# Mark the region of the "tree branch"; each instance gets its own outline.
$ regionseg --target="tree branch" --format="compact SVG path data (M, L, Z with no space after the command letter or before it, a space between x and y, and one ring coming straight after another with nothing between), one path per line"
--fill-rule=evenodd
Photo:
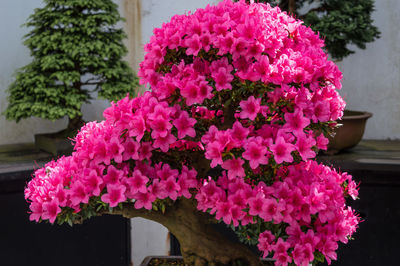
M111 212L109 211L105 211L104 214L116 215L120 215L126 218L134 218L139 217L144 218L158 222L162 223L162 217L165 216L161 213L157 211L144 209L145 208L139 209L134 208L134 203L123 203L123 205L122 209L113 208Z
M288 7L288 11L291 15L295 15L296 13L296 0L289 0Z

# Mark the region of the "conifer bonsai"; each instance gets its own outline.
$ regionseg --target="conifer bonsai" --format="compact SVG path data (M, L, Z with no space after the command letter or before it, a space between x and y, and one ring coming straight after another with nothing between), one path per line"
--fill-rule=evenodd
M16 121L33 116L53 120L59 119L67 116L69 120L67 131L75 131L83 125L81 107L83 103L89 102L92 98L92 92L96 91L100 98L111 100L118 100L129 94L133 95L138 84L136 77L127 63L121 60L127 51L122 42L125 37L123 30L115 27L117 22L121 21L117 5L110 0L87 0L83 1L71 0L44 0L45 6L41 8L37 8L29 18L26 24L31 30L25 37L24 44L31 50L32 62L18 70L16 74L16 80L9 86L9 104L4 113L7 119Z
M349 47L349 43L355 45L359 48L365 49L366 43L374 41L380 34L376 26L372 25L373 21L371 15L374 9L374 0L282 0L255 0L255 2L268 3L274 6L279 6L281 10L286 11L298 18L304 21L305 25L310 26L314 31L319 32L325 41L325 48L334 60L340 60L355 52Z
M314 159L319 149L326 149L333 121L342 117L345 103L338 93L342 76L337 67L322 49L324 42L310 28L276 8L261 4L234 3L230 0L225 0L214 6L209 6L187 15L177 15L159 29L154 30L154 35L145 47L146 54L138 72L142 83L150 84L153 89L136 98L125 98L114 104L104 112L105 121L87 123L77 135L73 154L51 162L36 171L25 191L25 196L30 205L31 220L74 224L94 216L108 214L147 218L165 225L179 240L185 263L189 265L260 265L260 256L273 256L277 265L306 265L335 260L338 242L347 243L357 228L360 218L346 203L346 198L357 199L358 193L357 186L351 176L318 163ZM233 242L215 229L217 222L232 228L243 242L257 245L259 252L254 254L244 244Z

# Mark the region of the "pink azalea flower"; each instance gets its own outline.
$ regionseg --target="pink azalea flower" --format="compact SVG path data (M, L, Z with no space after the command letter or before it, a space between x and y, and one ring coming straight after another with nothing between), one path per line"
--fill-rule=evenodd
M110 141L107 146L107 152L110 156L115 162L120 163L122 162L122 154L124 150L124 148L121 144L120 140L116 137L112 137Z
M194 169L189 170L186 166L183 166L182 172L178 180L178 184L180 188L180 192L179 192L178 196L183 196L188 199L192 197L192 195L189 190L189 189L193 188L197 188L198 182L196 179L197 173Z
M295 245L294 249L292 253L293 258L296 265L303 266L308 266L310 262L314 260L313 250L310 244L308 243L304 244L299 244Z
M318 149L327 150L327 145L328 147L329 142L328 138L327 138L322 134L320 134L316 139L316 144Z
M255 120L256 117L260 110L261 99L260 98L256 99L255 98L254 96L250 96L247 100L248 101L242 101L240 102L240 106L242 109L242 111L240 113L240 118L243 119L249 118L251 120Z
M153 195L157 198L160 199L164 199L168 197L168 194L166 190L165 189L165 184L164 182L160 182L160 180L153 180L153 184L148 187L149 191L148 193Z
M57 188L54 195L55 199L59 202L59 206L62 207L66 207L68 198L66 190L63 186L64 185L59 184L57 187Z
M248 59L255 58L259 57L259 56L264 50L264 45L258 42L254 42L256 43L253 43L248 47L247 52L248 52L246 56L247 56Z
M212 76L215 81L216 90L219 91L223 90L232 89L232 86L230 82L233 80L233 75L228 72L226 68L220 67L217 71L212 73Z
M126 161L130 159L137 160L139 160L139 156L138 152L140 145L139 143L129 138L125 143L124 146L123 160Z
M255 24L257 23L255 19L254 18L250 16L246 16L245 19L245 23L241 23L241 24L237 26L237 32L247 40L249 41L253 40L256 34L256 31L257 27ZM247 44L246 47L248 46Z
M253 216L259 215L259 216L264 212L263 207L265 203L266 198L262 196L261 193L259 193L254 197L253 197L248 200L249 208L249 214Z
M150 160L152 155L152 149L153 151L152 143L150 142L142 142L140 147L139 150L139 160Z
M172 111L165 103L166 102L160 102L157 100L156 100L148 107L150 107L149 110L148 119L153 120L155 120L159 118L163 118L166 120L168 120Z
M289 132L293 132L297 135L302 133L304 132L304 128L308 126L310 124L310 120L304 116L303 111L300 109L296 109L294 113L286 113L285 116L285 120L286 122L283 128L284 129L285 129Z
M348 179L348 184L346 188L346 191L349 196L354 200L356 200L358 197L359 192L358 191L358 186L354 181L350 179L349 181Z
M214 125L213 124L203 136L202 135L201 141L205 144L207 144L216 141L216 135L219 131L217 127Z
M234 158L223 162L222 167L223 168L227 170L228 170L228 177L229 179L233 179L236 177L244 177L245 175L244 169L242 165L244 164L244 161L242 159L238 158Z
M101 191L101 189L100 188L103 183L103 179L98 175L96 170L90 170L89 174L84 178L84 183L87 191L89 191L95 196L99 196Z
M227 202L217 202L216 208L217 210L216 215L216 219L219 220L222 218L225 223L229 225L231 223L232 219L232 215L231 210L232 206L230 202L229 201Z
M161 181L161 183L163 183L164 188L168 195L172 200L176 200L178 196L178 192L180 191L180 187L178 183L176 182L176 178L172 177L171 177L166 180Z
M245 215L245 214L239 206L233 206L230 211L231 211L232 222L235 227L237 227L239 224L239 220L243 220L242 219Z
M245 151L242 155L244 159L248 160L252 169L256 169L260 164L268 164L268 160L267 153L268 151L266 147L262 145L262 139L260 138L252 138L254 139L249 139L249 141L244 145Z
M202 101L199 100L199 91L200 89L197 83L193 81L188 81L190 82L187 82L186 86L181 89L181 95L185 98L186 102L186 105L190 106L197 103L201 103Z
M284 206L280 203L278 203L275 199L271 198L273 199L265 199L263 207L263 211L260 216L262 218L266 221L274 221L274 223L279 222L282 220L282 216L281 211L285 210L284 209Z
M162 116L160 115L156 118L151 122L150 121L150 125L153 130L151 134L152 138L156 139L159 138L165 138L168 134L172 126L169 122L170 121L166 119Z
M314 138L310 137L309 137L303 133L297 135L297 140L295 146L295 147L299 153L302 159L302 160L306 161L306 160L311 158L315 158L316 154L312 149L313 146L315 146L316 142Z
M243 127L241 123L238 121L236 121L233 125L232 129L229 132L233 139L240 145L247 137L250 131L248 128Z
M233 46L231 50L231 52L233 55L233 59L235 60L241 56L239 55L245 55L247 45L248 45L247 41L241 37L237 38L236 37Z
M210 160L211 160L211 162L210 166L213 168L217 166L218 164L222 165L223 164L222 155L223 148L221 144L217 141L215 141L213 142L208 144L205 148L206 148L205 157Z
M287 266L292 260L292 258L288 255L287 251L290 247L290 245L287 241L286 243L282 238L279 238L277 242L273 247L272 249L276 252L275 253L273 257L279 265L283 265Z
M292 262L292 258L286 252L284 253L275 253L273 257L276 261L276 265L286 266L290 263Z
M207 33L205 33L201 35L200 40L201 44L203 49L207 52L210 50L211 42L211 35Z
M56 220L57 216L61 211L61 209L58 204L58 201L54 199L52 201L43 203L43 210L42 219L46 220L47 218L52 224Z
M213 88L210 86L209 85L207 81L201 81L199 84L197 93L197 101L200 105L201 104L203 103L205 99L210 99L214 97L214 95L212 92Z
M126 188L124 185L120 184L108 184L107 187L107 193L101 196L101 200L106 203L108 203L110 207L115 207L121 202L122 202L126 201L126 197L125 194Z
M89 199L89 195L86 191L85 187L80 180L77 180L77 181L73 183L69 192L70 194L70 199L72 204L74 205L78 205L81 203L88 203Z
M273 153L276 163L280 164L283 162L293 162L293 158L291 154L291 152L295 150L295 149L294 145L286 142L283 137L278 137L274 144L271 145L270 148Z
M329 265L331 264L331 260L336 260L337 258L336 249L337 251L338 245L335 241L328 240L324 240L326 241L321 242L319 249L321 252L325 257Z
M42 210L43 205L42 203L36 202L32 202L30 205L30 209L32 212L29 217L30 221L34 221L39 222L40 219L43 213L43 208Z
M266 83L268 82L269 72L269 57L265 55L261 55L263 56L260 56L258 62L256 62L255 66L254 66L259 75L260 75L261 79L262 82Z
M152 202L154 202L156 198L153 194L146 192L148 193L144 193L138 192L140 193L135 194L134 199L136 199L134 207L137 209L140 209L144 207L145 209L150 210L152 209Z
M323 101L318 101L314 106L314 112L313 121L316 122L320 121L321 122L325 122L329 121L330 117L330 109L329 102Z
M177 128L178 132L178 138L181 139L185 137L187 135L191 137L195 137L196 135L196 133L193 127L196 123L196 119L190 118L187 112L183 111L180 115L179 118L174 120L173 125Z
M178 194L178 196L183 196L188 199L189 199L193 196L192 195L189 190L190 188L194 188L197 186L197 182L195 179L191 179L179 178L178 180L178 184L180 188L180 190Z
M132 195L137 193L138 192L146 193L147 192L147 188L146 185L149 180L150 179L143 175L142 174L140 170L135 170L134 172L133 170L132 176L126 179L126 183L128 184L129 188L129 193Z
M230 32L224 36L220 36L218 40L220 48L220 55L222 55L230 52L235 41L235 39L232 33Z
M124 174L123 171L119 170L112 165L110 165L107 170L107 174L103 177L105 185L106 184L115 184L119 183Z
M200 51L202 47L202 43L201 42L198 34L195 34L191 36L191 38L186 39L186 46L189 48L186 50L186 54L188 55L192 55L197 56L198 52Z
M310 213L313 214L314 214L322 210L325 210L327 207L325 203L325 194L317 190L317 188L313 188L310 196L307 199L308 202L310 206Z
M239 190L235 192L237 193L232 194L228 196L228 200L231 201L232 204L241 208L242 209L246 208L247 206L247 202L249 197L245 192L244 190ZM251 189L250 191L252 192ZM252 196L251 194L250 196Z
M275 239L275 236L269 231L267 230L265 231L259 235L259 242L257 246L259 249L259 250L263 251L263 258L267 257L269 253L272 249Z
M129 127L128 129L129 133L129 137L136 137L136 141L138 141L139 142L142 138L145 132L146 128L144 120L142 115L135 115L129 123Z
M162 180L166 180L171 177L175 178L175 179L177 178L179 173L178 170L174 169L171 169L170 165L166 164L164 164L163 163L162 168L160 164L156 166L156 170L157 177L161 179Z
M169 149L169 145L175 142L176 140L176 139L170 132L164 137L159 137L155 140L153 144L153 148L160 148L162 152L167 152Z
M94 163L97 164L104 163L108 165L110 162L111 157L108 153L107 148L107 146L104 140L100 138L97 138L95 141L93 148L93 154L95 154L94 159Z
M306 234L302 234L300 239L301 243L305 244L309 244L310 245L312 250L314 250L317 246L319 244L320 238L313 230L309 229Z

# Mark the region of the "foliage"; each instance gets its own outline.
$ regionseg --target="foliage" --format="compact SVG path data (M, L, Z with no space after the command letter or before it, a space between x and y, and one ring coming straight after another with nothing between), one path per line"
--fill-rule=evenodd
M335 60L340 60L355 52L350 45L354 45L364 50L367 42L372 42L381 35L376 26L373 25L372 13L374 10L374 0L290 0L256 0L256 2L264 3L268 3L274 6L278 6L285 11L290 11L289 2L295 2L295 10L290 12L295 14L299 18L303 20L305 24L309 26L315 31L320 33L325 39L326 49ZM306 7L311 5L311 9Z
M360 219L345 202L346 197L358 198L357 186L350 176L313 161L319 149L326 149L329 135L337 120L343 115L344 103L337 91L340 87L341 73L322 50L323 42L311 29L276 8L258 4L235 3L227 0L217 5L197 10L194 14L175 16L160 29L156 29L146 49L147 53L139 71L143 83L149 83L154 90L134 99L126 97L103 112L106 120L100 123L92 122L83 127L76 138L75 151L72 155L49 163L43 168L36 171L25 192L32 213L30 219L37 221L44 220L75 223L102 213L121 213L127 217L136 210L139 215L155 213L165 217L179 206L194 204L196 217L209 217L232 227L243 241L257 245L264 256L273 255L278 265L294 262L298 265L307 265L325 258L328 262L335 259L339 241L346 243L357 228Z
M16 74L16 79L9 87L9 104L5 114L7 118L18 121L21 119L33 116L54 120L67 116L72 119L82 116L81 109L82 104L91 101L91 92L97 91L99 97L110 100L117 100L123 98L127 93L134 94L134 90L138 83L128 64L120 59L128 52L122 42L125 37L124 31L115 27L121 19L117 9L117 5L110 0L90 0L86 1L66 0L46 0L43 8L37 8L24 25L32 29L25 37L24 43L30 50L33 58L31 63L18 70Z

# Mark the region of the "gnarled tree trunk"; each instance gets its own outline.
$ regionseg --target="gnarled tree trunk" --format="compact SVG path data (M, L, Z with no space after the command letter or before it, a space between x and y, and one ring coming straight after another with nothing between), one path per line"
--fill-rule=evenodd
M174 205L168 208L164 214L160 212L153 211L149 211L142 209L138 210L134 208L133 204L125 204L122 210L115 210L110 214L122 214L125 218L143 217L161 223L166 227L176 236L180 243L181 247L181 251L184 258L184 262L190 265L236 265L236 262L241 261L243 265L253 266L257 265L261 265L260 259L243 244L233 242L215 229L215 218L208 214L197 211L195 200L180 199L174 203Z

